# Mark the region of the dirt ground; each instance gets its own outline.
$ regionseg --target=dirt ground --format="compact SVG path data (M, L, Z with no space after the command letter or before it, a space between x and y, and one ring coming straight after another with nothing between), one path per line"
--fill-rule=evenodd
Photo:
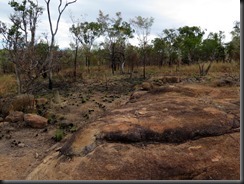
M240 85L217 85L213 82L181 80L176 83L165 83L159 77L147 81L154 86L149 89L143 89L142 85L138 85L142 80L114 80L107 84L91 81L73 84L64 90L60 90L61 103L52 105L47 113L54 115L47 127L43 129L34 129L20 123L0 122L0 180L240 180ZM56 142L53 137L57 128L62 128L66 136L60 142Z

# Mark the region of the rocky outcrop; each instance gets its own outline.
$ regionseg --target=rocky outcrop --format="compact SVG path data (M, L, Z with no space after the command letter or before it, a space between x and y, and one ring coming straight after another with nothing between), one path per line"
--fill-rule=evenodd
M44 161L29 174L26 179L35 180L49 179L54 180L184 180L240 180L240 131L239 104L235 102L239 97L239 93L237 89L227 89L213 88L208 86L184 85L169 88L152 93L147 91L145 94L133 99L133 103L128 103L124 106L118 109L113 110L105 116L98 119L94 122L79 130L60 148L59 153L54 152L45 158Z
M45 118L41 116L34 114L25 114L24 116L24 120L30 127L35 128L42 128L46 127L48 123L48 119Z

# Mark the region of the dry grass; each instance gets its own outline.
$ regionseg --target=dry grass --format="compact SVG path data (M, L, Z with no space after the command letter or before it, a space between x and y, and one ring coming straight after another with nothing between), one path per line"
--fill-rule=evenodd
M177 66L168 67L170 66L164 66L160 68L156 66L151 66L146 68L146 70L147 74L155 76L160 75L166 75L185 76L199 76L199 65L197 64L193 64L195 65L181 65L177 72L176 67ZM226 63L218 62L220 63L214 62L213 63L209 71L209 75L217 75L221 73L226 73L234 75L239 75L240 73L240 67L239 63L235 62L230 63ZM205 63L205 68L207 67L209 63Z
M125 69L125 74L121 74L121 71L116 71L114 76L111 71L111 69L107 66L90 66L90 72L88 72L87 68L77 69L77 80L82 79L83 81L92 82L90 81L97 82L104 82L106 83L114 80L119 79L130 77L127 66ZM199 67L198 63L193 65L182 65L178 68L174 66L169 67L169 65L160 67L156 66L146 66L146 77L148 78L153 77L172 76L187 77L185 78L192 77L200 77ZM218 62L213 62L212 66L209 71L207 77L214 78L218 78L226 74L234 76L239 76L240 72L240 67L237 62L227 63ZM140 78L143 77L143 67L135 67L134 69L135 73L133 73L133 78L138 77ZM67 80L72 78L72 68L65 71L61 71L63 78ZM205 63L205 67L206 69L209 63Z
M15 93L17 89L17 86L15 77L12 75L0 75L0 96L5 96L10 93Z
M211 67L210 71L214 73L215 72L227 73L236 74L240 74L240 63L236 62L226 63L222 63L223 62L219 63L213 63L212 67Z
M146 66L146 76L149 77L155 76L153 77L165 76L169 75L174 76L190 77L199 76L199 68L198 63L194 65L182 65L176 71L176 66L168 67L170 66L162 66L161 68L157 66ZM77 78L87 80L91 79L92 81L103 82L108 82L115 79L121 79L122 76L126 78L126 75L121 75L121 71L116 71L114 76L112 74L111 69L106 66L90 66L90 72L87 71L87 68L77 69ZM240 64L236 62L228 63L224 63L220 62L218 63L214 62L210 68L208 76L211 77L221 76L224 74L235 76L240 76ZM0 75L0 96L5 96L11 93L16 93L17 88L15 76L13 75ZM63 78L64 81L68 81L73 78L73 70L72 68L66 69L60 72L58 76L59 78ZM136 73L132 76L142 77L143 67L135 68ZM125 68L125 71L128 71L128 68ZM209 64L205 64L205 68ZM128 76L129 78L129 73Z

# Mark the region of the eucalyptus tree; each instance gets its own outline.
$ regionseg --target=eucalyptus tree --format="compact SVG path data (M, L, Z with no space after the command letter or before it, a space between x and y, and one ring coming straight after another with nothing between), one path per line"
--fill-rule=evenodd
M234 22L234 24L233 31L231 31L232 39L229 43L226 44L226 48L228 56L230 61L234 60L239 62L240 60L240 23L241 22L238 21Z
M0 35L1 33L5 41L3 41L5 49L9 51L9 57L10 61L14 64L18 88L18 93L27 92L32 84L34 80L38 78L40 74L40 70L37 69L40 68L40 64L42 67L41 61L36 58L35 41L36 43L36 30L39 16L43 14L43 8L38 5L38 1L35 2L31 0L24 0L20 3L14 0L13 0L8 3L14 9L14 13L10 15L11 26L9 27L4 23L1 22L0 27Z
M179 43L182 55L182 61L188 64L191 64L198 61L199 59L199 51L203 36L205 33L200 27L192 26L193 27L186 26L178 28L179 33L178 38L178 43Z
M75 50L74 59L73 61L74 63L73 73L74 81L76 81L77 75L77 61L78 55L79 43L78 39L74 38L74 42L76 43L71 42L70 45L71 49L74 50Z
M225 36L224 35L222 31L219 31L219 33L209 33L208 37L202 41L200 48L201 59L205 61L217 61L222 60L222 62L225 58L225 50L223 40Z
M149 37L151 30L152 24L153 26L154 18L152 17L148 18L144 18L140 16L137 16L133 19L131 19L131 22L135 28L138 38L140 47L142 51L143 63L143 77L146 78L146 58L147 56L146 49L149 43Z
M86 22L88 21L84 22L77 23L77 25L73 24L71 28L70 27L70 31L74 36L77 42L78 41L83 47L83 49L85 57L86 65L88 69L88 73L90 71L89 66L90 68L90 64L91 50L94 44L94 41L98 38L99 38L102 33L102 25L97 22ZM76 51L77 53L77 50Z
M78 0L69 1L65 1L65 3L61 0L59 0L59 3L57 7L58 13L58 15L56 19L55 26L53 26L53 21L51 17L51 6L50 4L51 0L44 0L46 4L47 11L48 17L49 25L51 36L51 40L49 48L48 65L48 71L49 85L49 89L51 89L52 91L53 85L53 76L52 72L53 66L53 52L55 48L55 37L58 31L59 27L60 20L63 13L67 7L71 4L75 3Z
M126 60L128 64L128 71L130 74L130 78L132 78L132 74L133 76L135 66L137 66L138 68L139 62L139 57L138 48L129 44L128 44L126 48Z
M164 39L162 38L154 38L156 39L152 40L153 45L153 49L156 55L157 56L155 56L158 61L159 68L160 67L162 67L165 62L165 61L167 57L167 45Z
M180 46L181 48L181 43L179 39L179 35L178 30L174 29L170 28L172 29L164 29L161 35L161 37L165 44L165 52L166 56L168 59L168 65L171 66L176 63L180 64L179 63L178 61L180 61L181 53Z
M116 65L117 63L121 64L122 73L125 61L125 48L126 42L129 38L133 38L133 33L134 31L129 23L123 20L121 13L122 12L117 12L116 14L116 18L111 18L110 19L109 14L104 15L104 14L100 9L99 13L99 17L97 18L98 24L99 22L102 26L103 36L105 37L105 41L104 46L108 46L109 53L111 64L112 71L113 75L116 70Z
M78 54L78 50L80 46L80 43L76 35L79 33L77 32L79 31L70 29L77 24L78 27L78 23L76 23L80 21L79 20L75 21L73 16L72 15L71 13L70 16L70 17L73 24L71 28L69 28L69 30L71 33L73 39L70 43L70 45L71 49L75 51L74 53L74 57L73 64L74 62L73 73L74 81L76 81L77 75L77 62Z

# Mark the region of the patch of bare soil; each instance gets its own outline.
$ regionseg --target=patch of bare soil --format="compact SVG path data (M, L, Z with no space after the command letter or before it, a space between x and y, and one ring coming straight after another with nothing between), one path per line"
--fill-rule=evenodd
M1 165L0 174L4 179L51 180L188 180L240 180L240 86L223 86L219 87L198 83L181 82L166 84L153 84L145 90L145 86L134 92L130 92L134 83L122 80L111 82L110 86L97 83L90 85L80 84L66 91L60 91L62 102L51 107L56 116L63 116L55 123L49 124L47 129L31 129L27 127L16 128L11 124L5 124L1 130L4 135L0 141L0 161ZM77 127L77 131L73 134L66 131L67 135L61 142L57 143L52 139L53 132L61 123L66 124L72 123L72 127ZM11 130L7 131L8 126Z

